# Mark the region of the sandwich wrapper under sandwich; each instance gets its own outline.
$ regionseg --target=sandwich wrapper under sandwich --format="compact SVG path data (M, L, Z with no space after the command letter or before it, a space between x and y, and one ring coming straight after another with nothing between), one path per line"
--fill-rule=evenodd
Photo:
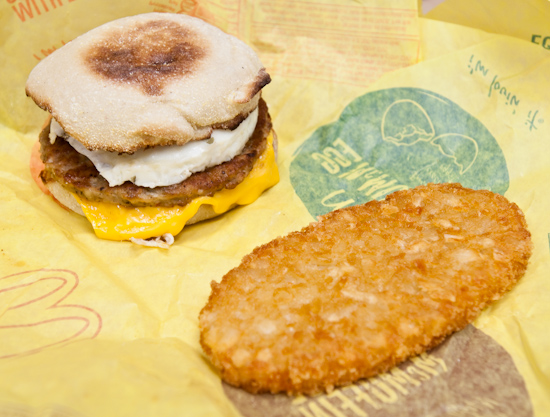
M329 416L454 415L543 416L550 410L550 339L548 335L550 282L545 277L550 261L548 207L550 109L546 98L549 87L550 54L540 45L504 35L416 17L416 2L404 1L387 10L387 3L332 2L313 5L290 2L265 2L241 5L225 2L223 7L191 2L125 3L33 2L19 1L3 4L1 117L0 250L0 415L135 416L143 415L266 416ZM483 312L473 325L449 338L440 348L407 362L390 373L315 397L255 396L221 383L218 376L203 356L198 341L198 314L209 296L211 280L217 281L256 246L308 224L317 216L340 207L383 197L387 192L430 182L460 182L466 187L492 189L516 203L525 212L534 247L527 273L507 296ZM279 140L280 182L254 202L209 221L185 228L168 250L98 239L84 218L65 211L39 190L29 172L29 157L46 115L23 94L26 77L39 59L85 31L116 18L160 9L196 15L245 41L254 48L274 81L263 91ZM368 32L371 24L386 34L382 39ZM342 42L343 33L353 35L354 42ZM308 25L296 23L298 13L308 21Z

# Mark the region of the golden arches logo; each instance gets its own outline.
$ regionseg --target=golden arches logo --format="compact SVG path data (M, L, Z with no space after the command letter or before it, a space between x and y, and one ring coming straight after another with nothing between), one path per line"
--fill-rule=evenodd
M8 275L0 278L0 337L2 341L0 345L0 359L36 353L49 347L58 346L78 340L95 338L101 330L102 320L100 314L91 308L83 305L70 303L68 299L75 291L79 284L78 275L73 271L62 269L39 269Z

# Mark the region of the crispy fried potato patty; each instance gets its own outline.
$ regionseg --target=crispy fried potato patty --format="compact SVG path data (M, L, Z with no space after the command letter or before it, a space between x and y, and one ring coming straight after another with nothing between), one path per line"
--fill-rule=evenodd
M502 196L488 191L467 189L458 184L432 184L391 194L384 200L338 210L321 217L318 222L257 248L243 259L241 264L225 275L220 284L212 283L212 293L200 315L201 345L226 382L253 392L279 392L313 394L380 373L407 359L439 344L446 336L465 327L489 304L511 289L525 271L531 252L531 239L522 211Z

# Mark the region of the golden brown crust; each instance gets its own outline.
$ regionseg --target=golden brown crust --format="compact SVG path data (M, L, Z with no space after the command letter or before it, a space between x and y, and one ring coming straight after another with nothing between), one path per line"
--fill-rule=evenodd
M386 199L332 212L301 230L257 248L243 259L241 265L226 274L220 284L212 283L212 293L200 315L201 345L226 382L253 392L279 392L312 394L377 374L440 343L445 337L467 325L489 304L511 289L525 271L531 251L530 235L521 209L501 196L488 191L467 189L458 184L432 184L390 194Z

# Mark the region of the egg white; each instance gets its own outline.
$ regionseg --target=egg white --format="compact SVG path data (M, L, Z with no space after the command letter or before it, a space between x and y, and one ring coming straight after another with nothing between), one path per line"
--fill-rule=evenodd
M179 183L195 173L230 160L241 152L245 145L252 135L256 126L258 117L258 109L255 109L235 130L214 130L211 137L206 140L190 142L182 146L168 146L156 147L137 151L132 154L122 154L99 150L91 151L84 147L80 142L66 134L56 120L52 119L50 130L50 139L54 141L56 136L64 137L76 151L90 159L99 172L108 182L110 186L116 186L128 181L140 186L151 188Z

